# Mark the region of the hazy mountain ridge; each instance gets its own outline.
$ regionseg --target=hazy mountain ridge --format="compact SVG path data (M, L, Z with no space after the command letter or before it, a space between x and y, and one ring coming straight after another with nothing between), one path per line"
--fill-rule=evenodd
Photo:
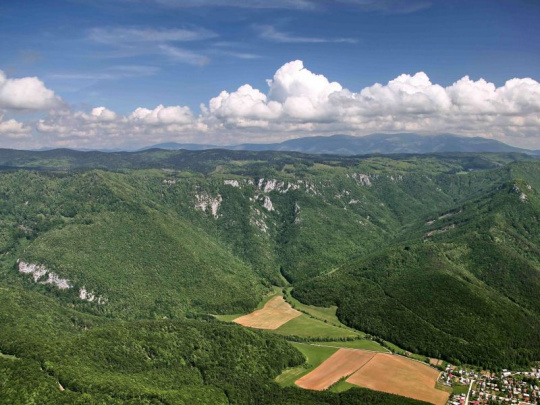
M143 149L157 148L162 149L176 150L180 149L193 150L221 149L234 150L265 151L290 151L314 154L330 154L353 155L376 154L413 153L440 153L449 152L482 153L488 152L493 153L510 152L536 154L540 152L511 146L496 140L479 137L466 137L449 134L433 135L419 135L411 133L402 134L376 134L360 137L344 135L318 136L299 138L278 143L264 144L245 144L220 146L216 145L169 143L157 144Z

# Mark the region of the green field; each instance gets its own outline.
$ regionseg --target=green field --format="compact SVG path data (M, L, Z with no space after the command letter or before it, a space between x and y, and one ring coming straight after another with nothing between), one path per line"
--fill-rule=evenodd
M228 322L233 322L233 320L245 314L231 314L229 315L213 315L215 318L221 321Z
M376 342L371 340L365 339L360 339L356 340L339 342L341 341L321 342L316 342L317 345L320 345L332 347L338 347L359 349L364 350L368 350L382 352L388 352L388 350Z
M291 320L272 332L286 336L297 336L305 338L325 338L332 339L358 337L361 333L345 326L341 324L335 315L335 308L326 308L303 305L299 301L295 300L295 308L311 313L315 317L305 314ZM282 294L282 288L274 286L271 292L265 296L263 300L258 305L256 309L261 309L272 298ZM217 319L227 322L231 322L235 319L246 314L231 314L229 315L214 315ZM372 346L373 347L379 346L374 342L370 342L377 346ZM325 323L322 319L328 320Z
M293 308L297 309L310 315L315 318L322 320L334 325L346 327L339 320L336 314L337 306L323 307L319 307L311 305L306 305L299 301L290 294L293 287L286 288L286 298L288 302L290 302Z
M455 394L459 395L460 394L467 394L469 389L469 385L453 385L452 388L452 393Z
M330 392L339 393L349 390L349 389L359 387L357 386L346 382L346 379L342 379L328 389Z
M348 328L335 326L331 324L320 321L305 314L303 314L298 317L291 320L274 331L279 334L287 336L296 336L310 338L328 338L332 339L337 338L345 338L358 336L358 333L355 332Z
M280 374L275 380L283 387L288 386L293 386L295 382L301 377L307 374L313 370L338 350L337 348L323 347L300 343L290 343L296 348L306 357L306 363L297 367L287 369Z
M426 361L426 356L425 356L405 350L398 346L390 342L386 341L384 343L386 347L392 351L397 354L424 362Z

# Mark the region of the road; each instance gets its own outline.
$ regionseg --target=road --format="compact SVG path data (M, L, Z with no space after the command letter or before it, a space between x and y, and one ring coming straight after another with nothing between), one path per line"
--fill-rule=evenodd
M472 389L472 386L475 381L476 380L471 380L471 382L469 386L469 390L468 390L464 405L468 405L469 403L469 399L470 393Z

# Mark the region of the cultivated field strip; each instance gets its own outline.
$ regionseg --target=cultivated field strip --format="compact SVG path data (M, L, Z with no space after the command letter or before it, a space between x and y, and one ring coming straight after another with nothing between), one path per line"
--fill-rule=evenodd
M342 378L351 374L369 362L376 354L373 352L345 348L341 348L326 360L318 367L314 370L301 378L294 383L301 388L316 390L324 390L331 386Z
M363 367L350 376L346 381L348 383L376 390L408 397L420 400L442 405L447 402L449 394L434 387L439 374L437 370L422 363L399 356L381 353L376 355Z
M272 330L276 329L291 320L302 315L302 313L294 309L286 302L282 296L276 296L267 302L262 309L253 312L235 319L232 321L234 322L247 327Z

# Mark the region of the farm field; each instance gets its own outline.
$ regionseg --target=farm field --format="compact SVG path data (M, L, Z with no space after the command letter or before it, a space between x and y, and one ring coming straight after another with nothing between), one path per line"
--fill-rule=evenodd
M336 314L337 310L337 306L323 307L319 307L311 305L307 305L299 301L291 295L292 288L289 287L286 292L287 301L291 302L294 308L298 309L314 317L332 324L337 326L343 325L339 320Z
M274 285L272 289L268 294L267 293L259 303L255 309L256 310L262 309L267 302L273 298L282 294L282 289ZM235 314L228 314L224 315L220 314L214 314L213 316L217 319L226 322L233 322L237 318L246 315L246 313L239 313Z
M293 386L296 380L312 371L328 358L335 353L339 349L330 347L317 346L305 343L301 343L289 342L304 355L306 359L306 363L300 366L287 369L282 372L283 373L274 380L283 387L288 386Z
M371 352L345 348L341 348L326 360L318 367L313 371L297 380L295 384L302 388L316 390L324 390L337 382L342 378L353 373L368 363L376 354Z
M433 403L443 405L448 401L449 394L435 388L435 386L439 372L436 370L424 364L398 356L389 354L377 354L371 361L348 378L345 382L367 388L408 397Z
M359 336L359 333L345 327L338 327L311 317L305 314L301 314L301 315L287 322L275 330L276 333L287 336L293 335L295 336L315 338L327 338L331 339L338 338L349 338Z
M277 333L286 336L296 336L308 338L326 338L330 339L349 338L359 337L362 333L354 330L343 325L336 319L332 319L331 313L335 318L335 308L320 308L308 306L323 315L326 312L331 321L322 321L323 317L312 317L293 308L281 295L282 291L279 287L274 287L273 292L266 296L258 306L256 310L248 314L224 315L214 315L217 319L228 322L234 322L244 326L262 329L272 330Z
M234 322L244 326L261 329L266 329L273 330L278 328L289 321L302 315L302 313L294 309L284 300L282 296L276 296L268 301L263 308L246 315L237 318L233 320Z
M443 364L443 360L434 358L430 358L429 360L431 365L436 366L442 365Z

